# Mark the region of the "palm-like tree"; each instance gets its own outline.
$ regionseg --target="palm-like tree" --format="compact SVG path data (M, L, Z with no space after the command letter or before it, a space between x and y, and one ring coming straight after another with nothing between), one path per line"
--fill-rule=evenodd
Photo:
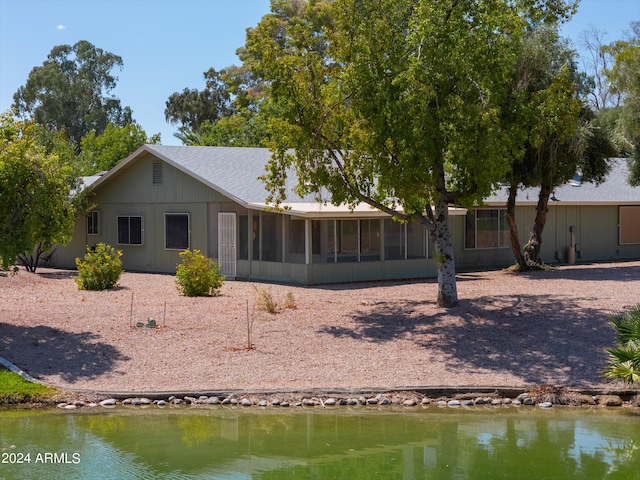
M604 376L613 379L622 379L625 383L634 384L640 383L640 304L639 304L624 312L618 311L608 316L616 331L618 344L617 348L607 349L610 357L610 363L605 369Z

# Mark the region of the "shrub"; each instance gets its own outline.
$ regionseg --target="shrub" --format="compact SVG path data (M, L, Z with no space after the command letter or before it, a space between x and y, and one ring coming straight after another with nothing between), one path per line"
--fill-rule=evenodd
M87 247L87 252L83 261L76 257L76 264L78 271L78 276L75 280L80 290L102 290L115 287L122 273L122 264L121 260L122 252L110 246L100 242L94 249Z
M613 379L620 379L629 384L635 384L640 383L640 304L624 312L618 311L608 316L616 332L618 345L617 348L607 349L609 356L609 364L605 369L604 376Z
M221 275L219 267L217 263L201 254L200 250L192 250L187 249L179 254L183 264L177 264L176 275L176 281L178 284L178 289L184 296L197 296L216 295L224 282L225 277Z
M275 314L278 310L278 303L271 293L271 292L265 289L256 289L257 295L257 303L258 307L266 311L271 314Z

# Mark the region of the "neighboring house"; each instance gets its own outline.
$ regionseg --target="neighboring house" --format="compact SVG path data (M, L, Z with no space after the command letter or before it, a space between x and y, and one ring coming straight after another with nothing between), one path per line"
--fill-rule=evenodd
M87 247L103 242L122 250L123 269L131 271L174 273L179 261L179 252L187 248L197 249L218 261L224 274L231 278L312 285L321 283L432 277L436 275L436 265L425 227L417 223L400 224L387 215L363 205L354 210L323 203L312 197L300 198L292 191L296 180L292 177L284 211L274 211L265 204L267 192L259 176L264 174L270 151L258 148L197 147L145 145L104 175L85 178L85 184L92 186L95 207L87 217L79 219L71 243L66 247L59 247L51 259L51 266L75 269L75 258L83 256ZM564 261L571 239L570 226L574 226L579 261L640 258L640 189L632 189L626 182L625 162L619 160L606 182L600 185L566 186L556 190L543 236L543 257L546 262ZM456 263L459 269L493 268L513 264L504 217L505 194L498 193L476 210L450 208L450 223L455 246ZM516 214L523 243L533 222L537 192L524 190L519 196Z

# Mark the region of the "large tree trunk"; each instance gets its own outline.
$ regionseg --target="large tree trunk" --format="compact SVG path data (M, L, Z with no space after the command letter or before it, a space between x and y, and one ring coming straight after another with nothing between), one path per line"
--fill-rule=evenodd
M526 267L526 262L522 253L521 245L519 241L519 237L515 217L515 203L517 194L518 184L511 184L509 188L509 194L507 203L506 216L508 225L510 232L510 240L511 248L518 266L522 268Z
M541 185L538 202L536 209L537 210L532 232L528 242L524 248L524 255L526 262L530 265L538 265L542 263L540 255L542 240L542 233L546 223L548 208L548 203L552 190L551 186L545 185Z
M436 227L431 232L431 237L433 241L437 265L438 288L437 303L438 306L447 308L456 306L458 303L453 244L449 228L448 213L448 203L444 177L443 173L438 185L438 198L435 205L435 212L432 219Z

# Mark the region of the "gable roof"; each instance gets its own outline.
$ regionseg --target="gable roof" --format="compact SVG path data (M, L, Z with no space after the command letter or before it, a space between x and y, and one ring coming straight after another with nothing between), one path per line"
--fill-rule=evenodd
M629 171L627 160L622 158L611 159L611 169L603 182L599 184L591 183L582 183L578 180L571 180L566 184L554 189L549 203L590 205L607 204L640 204L640 187L633 187L628 183ZM537 205L539 188L526 188L518 192L516 201L518 205ZM502 187L484 201L486 205L505 205L508 198L508 187Z

